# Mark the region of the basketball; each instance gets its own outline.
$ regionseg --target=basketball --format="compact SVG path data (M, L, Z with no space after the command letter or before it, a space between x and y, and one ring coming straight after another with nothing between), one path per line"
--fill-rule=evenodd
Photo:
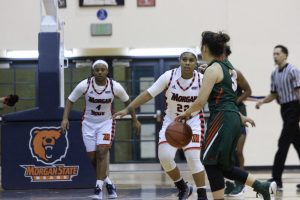
M192 130L190 126L188 124L176 121L174 121L167 127L165 135L166 137L167 142L172 146L177 148L181 148L187 145L191 141L192 137Z

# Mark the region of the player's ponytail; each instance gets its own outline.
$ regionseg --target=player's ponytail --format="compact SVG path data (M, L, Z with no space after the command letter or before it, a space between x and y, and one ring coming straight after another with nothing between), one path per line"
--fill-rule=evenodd
M206 31L202 33L202 46L206 45L210 51L210 52L213 56L218 57L224 54L225 50L226 44L230 39L229 35L225 33L221 32L215 33L216 32Z

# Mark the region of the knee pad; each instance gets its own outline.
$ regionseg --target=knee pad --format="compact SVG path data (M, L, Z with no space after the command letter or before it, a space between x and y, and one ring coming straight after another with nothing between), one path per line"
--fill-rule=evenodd
M233 168L229 171L223 171L223 173L224 177L229 179L238 181L244 184L246 181L248 177L249 173L243 170L238 167L235 167Z
M211 190L213 192L217 191L224 188L225 185L222 170L215 165L205 165L205 167L208 179L210 184Z
M200 150L188 150L186 151L185 152L185 156L189 167L192 173L193 174L198 173L204 171L204 167L200 160Z
M162 166L166 173L172 170L176 167L176 164L174 160L177 149L172 147L168 144L160 144L159 147L158 151L158 155L160 162Z

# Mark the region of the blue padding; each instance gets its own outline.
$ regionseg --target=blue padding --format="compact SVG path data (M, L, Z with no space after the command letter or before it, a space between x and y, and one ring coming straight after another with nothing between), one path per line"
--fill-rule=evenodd
M62 134L59 138L55 137L50 133L46 135L39 135L44 133L38 130L43 127L59 127L61 122L5 122L2 126L1 150L2 154L1 158L2 176L1 178L2 188L7 189L44 189L55 188L59 189L66 188L89 188L93 187L96 181L95 171L86 153L82 139L81 128L81 122L70 122L70 128L67 134ZM60 178L64 175L68 175L68 171L65 172L61 171L71 167L76 167L76 174L71 173L71 176L64 181L54 180L49 180L43 181L44 176L52 175L54 179ZM53 149L47 150L44 146L45 139L43 137L55 139ZM40 147L45 150L47 155L51 155L51 159L47 161L40 156L41 154L39 148ZM49 174L47 171L38 171L44 168L56 168L60 166L64 166L60 169ZM40 177L41 181L34 181L34 177L35 175ZM34 170L26 170L27 167L38 168Z
M37 106L41 108L55 108L59 107L60 92L59 75L60 68L59 60L60 38L59 33L54 32L52 33L39 33L39 43L38 47L39 51L38 72L37 96Z

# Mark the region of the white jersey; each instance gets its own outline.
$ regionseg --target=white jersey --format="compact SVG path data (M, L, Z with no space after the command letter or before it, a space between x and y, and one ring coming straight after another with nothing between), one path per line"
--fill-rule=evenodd
M195 100L197 98L202 81L203 75L198 72L194 70L192 78L188 80L181 78L181 67L175 69L167 71L162 75L159 78L147 91L149 92L152 97L154 97L163 91L165 91L166 103L166 107L165 114L174 119L180 114L187 110L190 106ZM194 116L200 112L195 112L191 114Z
M117 82L113 80L107 78L106 85L104 86L98 86L95 82L95 77L90 77L92 78L86 79L79 83L70 95L69 98L70 101L75 102L81 95L85 95L85 108L83 118L83 120L88 121L94 123L101 122L112 118L112 103L115 96L120 97L121 101L125 102L129 100L129 97L123 87Z
M181 67L175 69L167 71L162 75L159 78L147 91L149 92L152 97L154 97L163 91L165 91L166 105L165 115L162 128L159 135L159 144L166 142L165 135L165 131L168 125L175 120L176 116L177 116L187 110L196 99L198 95L202 82L203 75L198 72L194 69L193 76L191 79L186 80L181 77ZM191 142L183 149L185 150L191 148L200 148L200 142L203 141L204 129L204 115L202 111L203 110L192 113L192 118L186 122L191 126L193 133L193 137Z
M198 95L201 84L201 74L196 71L193 72L193 77L190 79L182 81L184 80L181 77L181 72L180 68L176 68L178 69L172 70L168 88L165 92L166 102L166 114L172 118L174 118L182 113L188 109L196 99ZM199 111L192 113L192 116L198 115Z

